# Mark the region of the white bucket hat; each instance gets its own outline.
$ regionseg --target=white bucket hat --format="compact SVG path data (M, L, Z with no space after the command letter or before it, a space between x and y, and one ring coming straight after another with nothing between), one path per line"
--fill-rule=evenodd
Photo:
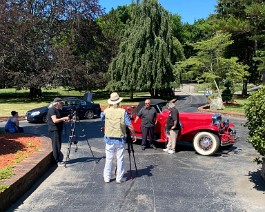
M122 101L124 99L120 97L119 97L118 93L114 92L112 94L111 92L110 99L108 99L108 104L112 104L110 105L116 104Z

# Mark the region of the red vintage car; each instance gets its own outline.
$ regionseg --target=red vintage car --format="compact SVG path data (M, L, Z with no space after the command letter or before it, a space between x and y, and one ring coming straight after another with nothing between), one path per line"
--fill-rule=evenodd
M229 120L222 120L222 116L218 114L194 113L190 112L180 112L179 115L181 127L178 137L178 141L184 141L193 142L193 146L197 153L208 156L208 155L212 155L218 150L220 146L231 146L237 142L238 138L236 137L236 133L234 129L234 124L230 123L229 124ZM167 134L165 128L167 118L170 112L166 107L167 101L159 99L151 99L151 106L157 110L158 116L157 118L158 120L155 130L155 138L157 142L167 142L168 140ZM144 106L144 102L140 102L137 107L131 107L125 106L123 107L130 115L133 120L135 119L140 109ZM141 118L135 123L132 121L137 136L140 140L142 138L141 131Z

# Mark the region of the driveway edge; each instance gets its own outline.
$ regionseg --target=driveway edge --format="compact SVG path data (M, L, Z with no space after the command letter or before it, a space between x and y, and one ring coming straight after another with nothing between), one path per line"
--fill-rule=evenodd
M43 137L35 136L40 139L41 144L39 150L35 152L27 158L26 158L17 165L16 166L13 171L15 174L10 179L4 180L1 184L9 186L7 189L0 193L0 211L4 211L19 199L23 195L24 195L35 182L49 169L51 165L53 160L52 153L52 147L50 139L46 137Z

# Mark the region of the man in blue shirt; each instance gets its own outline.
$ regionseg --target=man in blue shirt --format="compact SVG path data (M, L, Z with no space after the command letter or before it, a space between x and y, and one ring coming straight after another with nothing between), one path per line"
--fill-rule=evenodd
M116 152L117 162L116 182L121 183L126 181L126 178L123 177L124 173L124 149L125 151L124 145L126 141L126 127L128 127L131 133L133 138L133 142L137 141L136 140L136 135L129 116L125 110L119 107L119 104L123 99L115 92L110 95L110 99L108 101L108 108L104 110L101 114L101 119L104 120L105 118L105 131L104 140L106 143L105 151L106 153L106 159L103 176L106 183L109 183L112 177L111 175L112 169L112 163L115 152Z
M12 115L8 120L5 126L5 131L11 133L20 132L18 133L23 133L24 131L22 127L19 127L18 112L14 111L12 111L11 114Z

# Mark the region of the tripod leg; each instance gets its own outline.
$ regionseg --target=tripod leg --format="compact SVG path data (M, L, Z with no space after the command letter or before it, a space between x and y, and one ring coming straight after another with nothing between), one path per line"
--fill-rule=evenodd
M131 180L133 178L132 174L131 161L131 148L130 143L132 142L128 140L127 142L128 144L128 150L129 158L130 168Z
M87 137L85 133L85 131L86 130L82 129L82 135L79 137L85 138L87 142L87 144L89 148L93 158L96 163L98 163L98 161L96 161L96 159L92 150L91 145L90 145Z
M87 143L88 145L91 153L93 157L94 161L96 161L95 157L92 150L87 138L86 137Z
M71 138L68 143L67 155L65 161L64 167L66 167L66 163L70 160L69 159L71 148L72 143Z
M132 151L132 155L133 155L134 162L136 173L137 177L138 176L138 172L135 159L134 151L133 147L133 143L131 141L130 143Z

